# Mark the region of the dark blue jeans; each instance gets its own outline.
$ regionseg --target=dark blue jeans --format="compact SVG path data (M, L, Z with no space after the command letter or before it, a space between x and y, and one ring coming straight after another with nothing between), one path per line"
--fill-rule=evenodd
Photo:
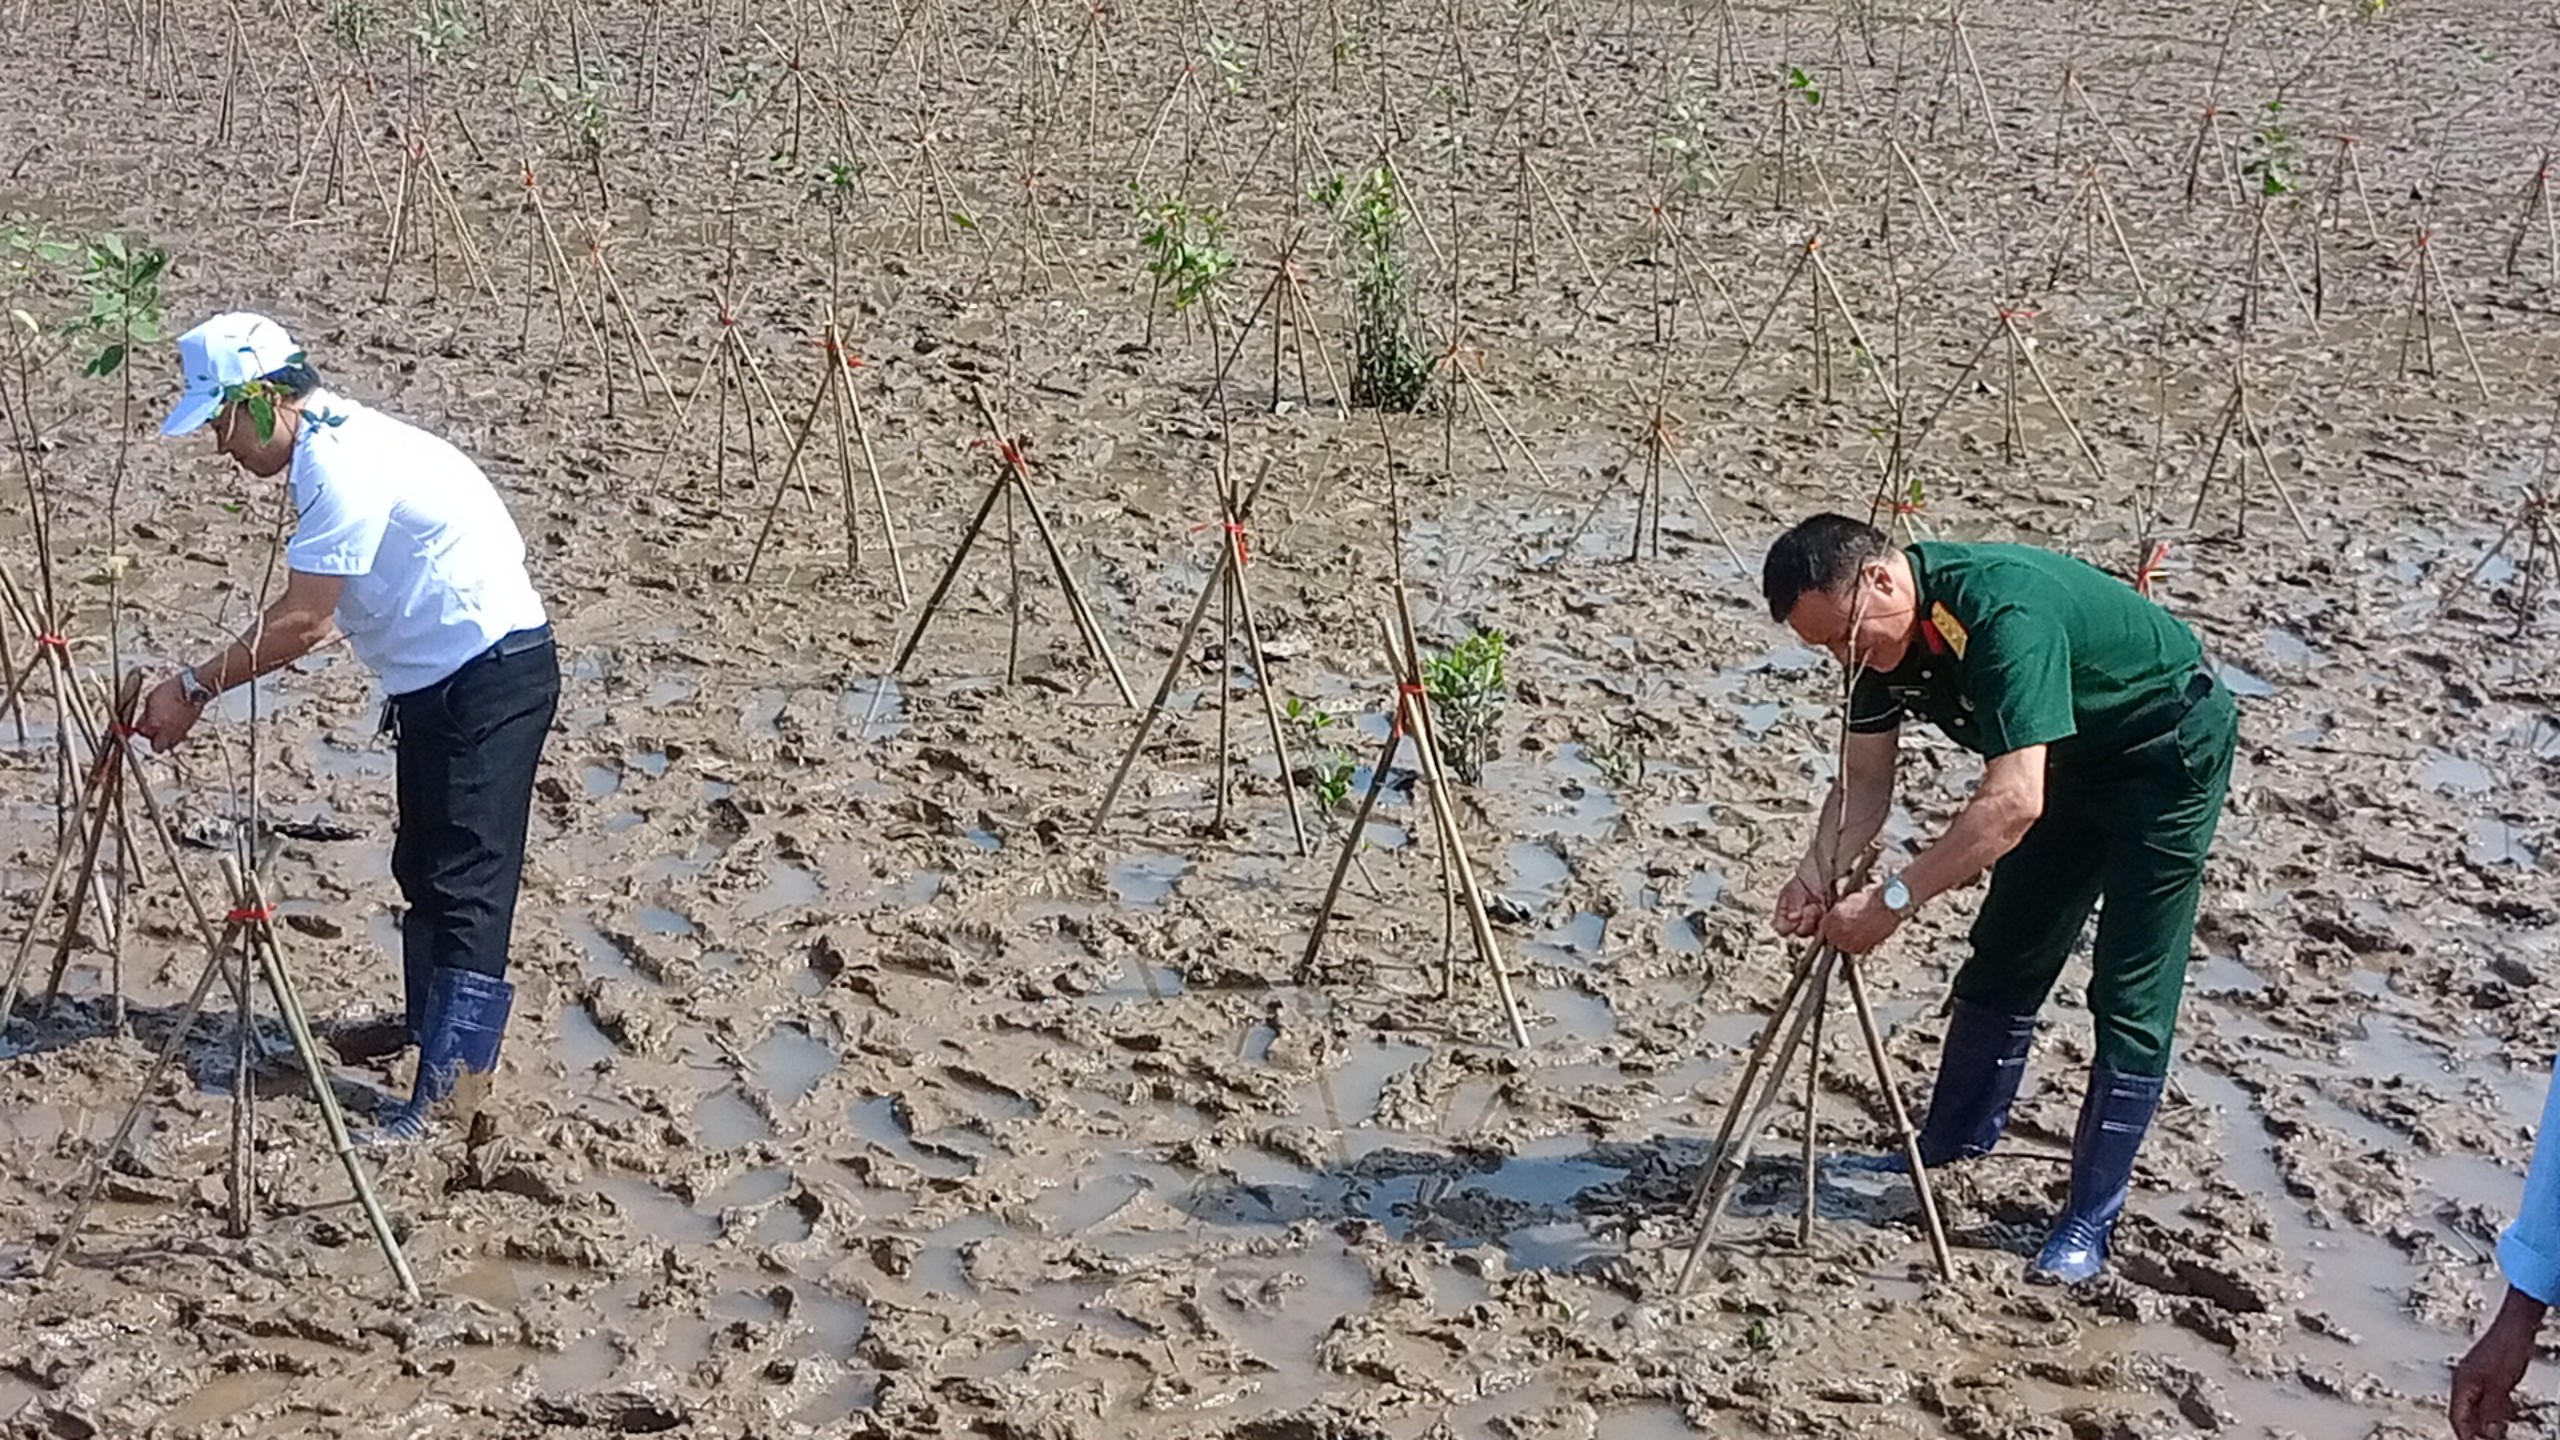
M409 906L402 932L410 1027L421 1027L426 978L439 968L463 969L503 979L526 845L531 799L538 763L556 711L560 685L557 651L547 628L507 636L440 683L390 698L391 722L397 737L397 827L391 870Z

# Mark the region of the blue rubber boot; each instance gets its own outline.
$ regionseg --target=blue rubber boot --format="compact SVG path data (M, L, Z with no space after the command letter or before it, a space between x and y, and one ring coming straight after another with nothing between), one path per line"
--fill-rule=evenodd
M2112 1230L2126 1203L2136 1156L2153 1118L2165 1084L2165 1077L2132 1075L2100 1066L2093 1070L2075 1135L2068 1202L2029 1273L2029 1279L2046 1283L2077 1283L2094 1277L2105 1266Z
M2035 1030L2035 1015L2011 1016L1959 998L1954 1001L1927 1112L1917 1138L1923 1165L1931 1167L1988 1154L2003 1133L2022 1081ZM1899 1151L1884 1154L1852 1157L1835 1162L1840 1169L1859 1172L1899 1174L1908 1172L1907 1157Z
M511 1012L513 987L506 982L472 971L441 967L432 972L427 989L416 1079L411 1101L391 1112L370 1139L375 1144L407 1143L423 1138L432 1120L460 1090L463 1106L474 1109L496 1067L503 1033Z
M431 946L418 913L413 908L402 920L402 958L404 977L405 1022L411 1047L422 1047L429 1004L429 991L434 970Z

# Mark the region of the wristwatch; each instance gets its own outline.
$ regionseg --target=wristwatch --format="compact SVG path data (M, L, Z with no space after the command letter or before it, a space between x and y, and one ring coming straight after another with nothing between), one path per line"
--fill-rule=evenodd
M182 693L191 704L202 706L216 697L216 691L204 684L193 666L187 666L180 671L177 678Z
M1914 896L1898 871L1883 881L1880 890L1883 903L1898 917L1907 917L1914 906Z

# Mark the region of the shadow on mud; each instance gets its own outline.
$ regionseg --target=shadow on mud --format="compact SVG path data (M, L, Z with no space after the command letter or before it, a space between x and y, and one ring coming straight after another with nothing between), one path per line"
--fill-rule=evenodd
M1639 1143L1598 1143L1579 1150L1519 1155L1461 1148L1448 1153L1390 1144L1320 1171L1259 1154L1255 1173L1210 1178L1171 1199L1186 1213L1211 1224L1284 1226L1303 1221L1375 1223L1396 1240L1437 1243L1458 1251L1498 1247L1512 1268L1603 1276L1627 1259L1626 1235L1640 1223L1678 1227L1711 1151L1707 1140L1680 1136ZM1823 1220L1918 1230L1917 1197L1906 1179L1892 1176L1844 1176L1827 1164L1818 1167L1816 1205ZM1760 1220L1795 1216L1802 1201L1802 1168L1795 1152L1766 1148L1745 1167L1728 1208L1723 1234L1746 1243Z
M183 1005L124 1005L121 1026L111 996L60 996L48 1007L38 995L24 998L0 1043L0 1060L46 1055L123 1035L139 1048L138 1066L156 1062L183 1013ZM234 1088L239 1057L233 992L219 980L172 1061L198 1090L227 1097ZM273 1004L261 989L250 1033L249 1077L253 1093L259 1099L308 1095L308 1086L283 1022L266 1012ZM390 1097L370 1083L340 1072L342 1058L333 1048L328 1026L319 1024L318 1059L327 1067L341 1105L352 1116L368 1115ZM154 1076L153 1095L165 1094L165 1079Z

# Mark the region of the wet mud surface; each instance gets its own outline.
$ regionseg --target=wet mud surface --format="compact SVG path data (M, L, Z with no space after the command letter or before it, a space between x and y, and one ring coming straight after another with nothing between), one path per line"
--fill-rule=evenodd
M306 1096L272 1066L261 1084L257 1234L224 1239L226 1025L160 1078L71 1261L31 1275L182 1001L201 961L164 866L149 864L124 912L121 1025L105 935L0 1063L0 1409L15 1434L1497 1437L2429 1435L2446 1367L2497 1281L2487 1262L2513 1207L2550 1059L2560 724L2553 627L2520 540L2496 546L2545 472L2560 261L2524 208L2556 78L2548 19L2531 7L40 6L0 87L0 206L60 231L118 228L174 254L173 322L238 303L272 310L350 392L453 435L506 490L569 668L536 813L514 977L521 987L489 1133L401 1154L379 1178L428 1298L400 1304ZM1856 507L1902 435L1926 533L2063 546L2127 575L2169 539L2163 600L2204 635L2243 700L2243 743L2181 1024L2182 1057L2106 1278L2075 1292L2021 1278L2063 1189L2089 1048L2075 965L2052 1006L2009 1143L1941 1184L1958 1279L1940 1282L1906 1186L1826 1182L1809 1249L1795 1246L1797 1110L1783 1106L1704 1281L1673 1292L1694 1227L1680 1214L1746 1050L1787 968L1763 918L1826 776L1836 680L1763 617L1745 570L1784 522L1813 506ZM272 882L305 1001L324 1022L396 1004L391 769L366 680L342 648L270 680L154 775L200 886L252 768L277 833ZM1408 744L1339 905L1318 974L1294 975L1344 820L1303 789L1315 855L1302 857L1255 686L1322 707L1365 784L1393 686L1374 639L1403 519L1402 567L1434 644L1482 625L1512 636L1500 750L1461 807L1533 1043L1513 1044L1462 937L1443 987L1438 866ZM268 563L274 490L140 431L116 532L103 499L117 451L113 386L56 351L10 387L42 430L41 469L76 657L103 668L99 570L125 566L127 649L191 658L242 623ZM1091 817L1135 713L1080 644L1025 516L1018 678L999 512L917 653L888 676L918 607L901 599L855 455L864 550L848 568L832 431L822 426L805 494L781 467L840 253L842 311L908 587L938 578L993 475L974 386L1029 440L1041 503L1143 701L1208 577L1217 467L1270 472L1249 567L1267 675L1211 624L1175 675L1172 710L1100 834ZM1405 236L1430 342L1480 376L1459 401L1384 425L1274 370L1267 315L1238 347L1223 397L1213 381L1290 234L1334 364L1356 260L1302 197L1324 175L1374 163L1383 134L1421 221ZM1199 311L1146 319L1153 291L1129 197L1178 197L1229 215L1239 263L1215 343ZM1872 969L1889 1050L1915 1107L1972 897L1911 928ZM16 927L54 857L48 709L0 751L0 880ZM778 396L723 453L711 385L681 426L626 343L635 325L688 394L724 306ZM1818 1144L1870 1148L1889 1125L1852 1028L1828 1027ZM1935 741L1915 741L1896 841L1943 825L1974 772ZM2228 448L2198 503L2238 361L2279 487ZM1657 541L1636 517L1658 386L1675 460ZM597 305L587 218L607 215L627 314ZM576 278L565 306L518 161L529 156ZM1837 290L1819 340L1801 275L1775 303L1811 235ZM1234 797L1214 826L1220 685L1236 704ZM405 1082L405 1062L336 1067L353 1100ZM601 115L602 165L579 151L581 66ZM421 210L414 244L386 264L407 175ZM67 314L85 303L57 275L14 303ZM9 567L35 564L24 501L9 510ZM164 347L142 357L143 410L171 383ZM454 246L468 232L490 277L475 287Z

